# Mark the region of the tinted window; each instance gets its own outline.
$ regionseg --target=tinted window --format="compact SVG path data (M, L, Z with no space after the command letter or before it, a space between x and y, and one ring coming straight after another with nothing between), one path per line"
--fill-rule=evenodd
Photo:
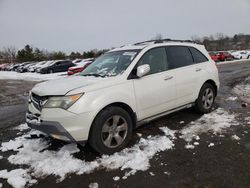
M138 63L137 67L138 66L146 64L149 64L150 66L150 72L147 74L152 74L160 72L165 71L168 69L166 53L165 48L154 48L156 49L152 49L145 53Z
M170 70L171 69L177 68L194 64L192 56L188 47L178 46L168 46L170 47L166 47L168 60Z
M196 49L191 47L190 49L193 57L194 58L194 62L197 63L207 62L208 60L200 51Z

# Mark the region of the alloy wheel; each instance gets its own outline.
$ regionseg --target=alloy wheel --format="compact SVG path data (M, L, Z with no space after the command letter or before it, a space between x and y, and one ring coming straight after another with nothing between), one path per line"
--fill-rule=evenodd
M105 146L109 148L114 148L120 146L124 141L125 140L128 133L128 125L127 121L121 116L119 115L115 115L111 117L104 123L104 124L102 128L102 134L101 132L102 141Z
M202 103L204 108L206 109L210 109L212 106L214 101L214 97L213 90L210 88L206 88L203 94L202 99Z

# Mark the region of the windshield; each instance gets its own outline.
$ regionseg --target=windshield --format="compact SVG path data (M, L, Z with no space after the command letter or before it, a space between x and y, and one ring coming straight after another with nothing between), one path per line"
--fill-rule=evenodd
M91 64L81 73L78 75L85 76L101 76L99 77L115 76L121 74L125 71L137 54L138 54L139 50L129 50L127 51L121 51L109 52L103 55L98 58Z

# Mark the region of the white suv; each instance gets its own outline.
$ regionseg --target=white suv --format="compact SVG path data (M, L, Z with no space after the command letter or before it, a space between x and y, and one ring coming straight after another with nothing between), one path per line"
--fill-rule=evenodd
M142 124L176 111L186 108L194 106L198 113L207 113L211 111L219 86L218 71L215 64L203 46L189 41L157 40L159 41L148 41L115 49L108 52L98 58L89 66L84 71L77 75L37 84L30 93L28 111L26 117L27 124L32 128L39 130L57 139L83 144L87 141L97 152L108 154L121 150L128 142L131 136L133 129Z

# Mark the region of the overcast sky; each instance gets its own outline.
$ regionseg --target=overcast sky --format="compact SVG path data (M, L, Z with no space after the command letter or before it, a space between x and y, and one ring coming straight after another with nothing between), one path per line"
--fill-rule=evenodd
M149 39L160 33L166 38L183 39L189 39L194 35L203 36L222 32L230 36L236 33L243 33L250 34L250 0L0 0L0 49L5 46L15 46L22 49L26 43L42 49L53 50L61 50L65 52L90 50L96 48L100 49L114 47Z

